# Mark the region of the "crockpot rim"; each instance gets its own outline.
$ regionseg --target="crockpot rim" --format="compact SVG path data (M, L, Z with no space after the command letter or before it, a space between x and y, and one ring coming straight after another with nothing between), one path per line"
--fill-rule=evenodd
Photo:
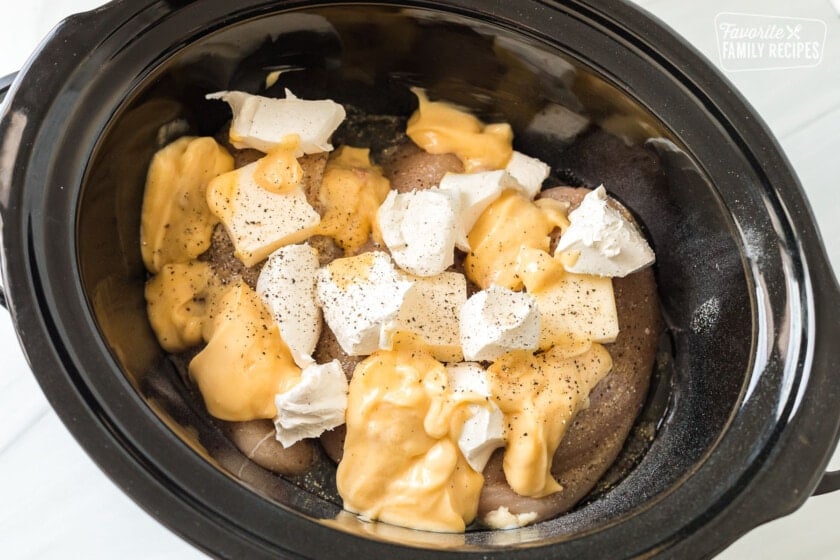
M33 293L21 294L22 283L14 279L20 279L21 275L26 275L39 268L37 251L28 246L21 252L29 255L30 260L23 265L24 272L17 268L15 276L10 273L10 265L7 261L10 247L16 241L11 234L26 232L25 226L15 231L13 227L16 221L16 214L12 213L16 207L14 203L9 204L10 201L20 201L20 197L15 197L19 193L9 191L11 185L7 178L0 178L0 197L3 203L2 209L3 217L3 244L4 264L4 275L9 293L11 305L19 335L23 342L26 349L27 356L31 363L37 367L39 363L43 365L52 361L53 365L67 359L78 358L66 355L62 358L52 355L56 349L51 347L43 339L39 340L38 336L44 334L53 334L58 336L55 325L50 325L48 313L40 317L29 316L30 309L28 305ZM128 5L128 2L123 1L107 6L89 14L78 16L65 22L64 26L57 29L51 41L42 46L42 52L38 54L24 76L17 81L16 85L10 93L10 98L14 101L6 107L25 106L26 102L20 103L15 99L18 95L19 88L26 84L28 79L31 88L33 82L37 82L37 70L36 66L39 60L43 63L46 59L50 58L50 48L55 49L56 43L60 43L62 38L72 31L72 27L78 25L86 25L94 21L100 21L95 18L105 15L117 20L129 20L140 13L140 7L131 17L120 16L116 14L118 7ZM818 280L831 282L830 273L828 271L824 253L821 249L818 236L812 226L804 229L800 229L799 240L804 246L799 248L805 254L810 253L809 258L805 259L806 264L811 264L811 275ZM96 448L97 442L97 437L90 437L90 434L81 434L82 426L79 418L70 421L67 414L62 413L61 417L75 435L83 444L89 453L101 460L117 459L119 452L115 451L116 447L122 444L115 434L106 434L112 438L114 447L106 451ZM60 402L54 390L64 381L52 377L38 376L39 381L56 409L70 411L74 408L64 402ZM751 124L758 127L757 133L764 136L764 141L769 141L769 145L776 148L776 160L782 159L781 164L782 172L787 167L783 156L774 141L768 135L764 125L753 120ZM617 3L612 6L619 12L613 15L617 20L622 17L621 9L625 10L623 16L627 18L634 14L644 19L638 9L635 11L628 6ZM802 198L800 187L796 193L799 198L793 206L795 212L805 212L805 222L810 214ZM96 406L97 397L91 393L79 398L87 402L89 406ZM602 15L610 12L610 6L596 8L590 6L590 14L596 13L601 9ZM77 384L74 389L79 390L86 385L82 379L78 378L72 381ZM462 4L459 2L420 2L425 5L450 4ZM36 142L32 141L30 144L26 144L26 148L17 153L19 158ZM795 187L799 186L792 174L788 172L790 183ZM132 458L120 457L122 463L133 460L143 462L137 457ZM119 481L119 468L114 468L114 472L108 473ZM10 123L7 119L10 112L6 111L3 122L8 130ZM43 300L33 302L43 308L48 307L48 303ZM805 297L817 298L822 295L811 290L811 295ZM225 554L225 547L221 547L211 552ZM811 481L803 484L804 488L811 487L816 484L816 478L811 485ZM743 99L738 99L731 104L737 106L739 101L743 106ZM795 501L801 503L802 499L797 498L785 507L790 507ZM691 55L696 57L696 53L687 53L681 53L691 59ZM588 2L571 2L580 7ZM14 174L24 173L16 166ZM33 129L27 129L23 131L33 135ZM254 4L268 5L268 2L254 2ZM32 205L33 201L31 199L20 206L27 204ZM693 61L695 65L703 62L698 59ZM674 36L668 36L664 39L674 40ZM796 415L789 421L793 422L797 420ZM95 417L87 420L96 423ZM181 496L177 499L187 499L187 496ZM188 538L192 542L196 543L195 538ZM807 382L802 387L803 392L807 386ZM821 470L814 475L818 477L821 473ZM6 133L5 137L6 141L10 136ZM175 520L167 524L171 527ZM836 282L833 289L836 295ZM146 489L150 489L153 485L149 484ZM707 65L705 69L708 73L709 69ZM662 29L653 31L664 32ZM21 236L22 241L26 234ZM293 4L306 4L298 2ZM177 519L177 514L172 517ZM684 42L678 41L684 46ZM821 306L815 306L818 310ZM47 322L41 322L44 318ZM30 198L34 195L29 193ZM153 1L147 4L152 5ZM135 494L134 498L139 499ZM125 468L130 471L129 467ZM71 62L68 66L72 66ZM778 165L778 161L774 162Z

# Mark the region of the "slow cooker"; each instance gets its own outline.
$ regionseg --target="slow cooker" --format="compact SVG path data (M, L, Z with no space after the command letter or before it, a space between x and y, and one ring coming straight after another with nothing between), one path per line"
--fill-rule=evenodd
M708 557L759 524L795 510L812 494L840 488L838 473L824 473L840 429L840 347L840 295L803 192L777 143L751 108L705 60L653 18L624 2L439 0L351 2L238 0L120 0L63 22L8 88L0 124L0 208L4 294L28 361L53 407L89 454L136 501L174 531L213 556L247 557L492 558ZM366 523L342 513L325 473L314 473L307 482L270 474L244 459L197 404L156 342L146 319L138 233L144 176L154 150L182 134L215 134L229 116L203 96L217 90L265 91L267 74L284 70L280 85L305 98L330 98L371 114L407 115L411 110L410 85L467 107L488 120L506 120L514 126L517 147L550 163L560 178L581 184L604 182L635 213L657 252L656 275L666 324L648 402L613 480L567 515L522 529L443 535Z

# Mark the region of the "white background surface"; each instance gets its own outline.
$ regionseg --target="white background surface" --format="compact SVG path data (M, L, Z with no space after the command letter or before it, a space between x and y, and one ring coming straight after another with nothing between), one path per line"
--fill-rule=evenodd
M21 355L9 317L0 309L0 555L3 559L168 559L205 558L201 554L159 525L118 490L80 449L48 405ZM723 11L818 18L826 23L828 32L823 61L818 67L807 69L731 73L727 76L742 91L775 132L804 185L816 214L835 270L840 270L840 85L840 0L807 0L799 2L780 0L635 0L677 30L715 63L718 58L713 18ZM753 531L718 557L725 559L797 559L840 560L840 493L810 499L800 511ZM18 69L58 20L67 15L99 6L99 0L32 0L5 5L0 25L0 76ZM838 453L832 465L840 465Z

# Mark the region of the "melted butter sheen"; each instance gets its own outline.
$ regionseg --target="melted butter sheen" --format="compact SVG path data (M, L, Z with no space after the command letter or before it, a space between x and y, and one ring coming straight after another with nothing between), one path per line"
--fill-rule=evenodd
M141 217L141 249L144 263L149 271L155 273L168 263L189 262L209 248L213 229L218 220L209 210L205 195L209 182L214 178L233 169L234 160L226 150L209 137L184 137L159 150L152 160L147 177Z
M300 137L296 133L284 137L276 147L272 149L269 153L258 161L254 176L254 180L258 186L276 194L288 194L295 190L303 182L304 172L296 156L300 147Z
M355 254L369 239L378 209L390 190L390 183L383 175L381 169L370 162L369 150L344 146L337 150L326 166L318 196L320 204L326 209L315 233L333 238L348 254Z
M343 458L338 467L337 484L346 509L369 518L411 528L443 532L462 532L476 516L483 477L469 466L457 446L457 439L467 415L467 402L454 400L448 386L446 370L442 364L421 350L403 348L392 351L377 351L358 365L350 383L347 414L347 432Z
M203 335L208 344L191 362L189 368L190 374L199 387L209 413L222 420L237 421L272 418L277 414L274 398L277 393L287 391L300 380L300 369L295 365L289 349L283 341L277 326L257 294L241 280L218 295L212 306L212 315L207 322Z
M494 283L515 290L522 289L523 283L518 270L528 264L520 262L520 252L526 248L548 251L550 242L550 234L557 227L566 227L568 223L564 213L556 208L536 204L516 191L507 191L483 212L468 235L468 239L471 249L465 260L465 271L468 278L484 290Z
M185 263L177 263L164 265L160 272L147 282L145 290L148 317L160 344L168 352L181 352L201 343L206 313L212 275L209 263L196 261Z
M467 173L485 170L496 170L505 168L513 153L512 143L513 133L509 124L505 123L485 125L477 118L446 102L430 102L423 90L415 88L411 90L418 96L419 106L408 122L406 132L413 142L430 154L454 153L462 162Z
M523 496L543 497L563 489L551 474L552 458L575 415L588 405L588 396L593 387L611 370L612 362L609 352L600 344L594 343L581 353L579 348L556 346L544 353L536 355L523 351L509 352L488 368L493 397L504 414L508 432L503 464L506 480L514 491Z

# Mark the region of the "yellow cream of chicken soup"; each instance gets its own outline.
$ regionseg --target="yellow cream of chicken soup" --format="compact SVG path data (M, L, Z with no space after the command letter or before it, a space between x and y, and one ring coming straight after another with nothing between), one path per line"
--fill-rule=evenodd
M206 189L211 180L233 169L233 159L228 152L211 138L182 137L161 150L154 156L148 173L141 217L141 249L144 263L150 272L156 273L166 264L188 262L206 251L210 246L212 230L218 220L210 211L206 203Z
M448 387L445 367L422 350L410 348L393 351L378 351L357 366L351 381L347 414L347 435L343 458L338 467L337 482L346 509L364 516L403 526L433 531L461 532L475 517L483 479L481 474L471 469L458 449L457 440L467 412L468 403L454 398Z

